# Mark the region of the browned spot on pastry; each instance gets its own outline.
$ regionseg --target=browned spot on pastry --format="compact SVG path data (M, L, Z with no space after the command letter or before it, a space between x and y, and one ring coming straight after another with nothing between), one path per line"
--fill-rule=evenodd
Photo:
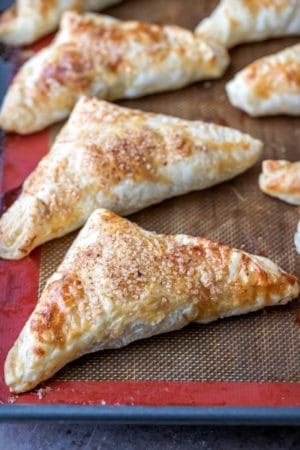
M107 66L112 72L116 72L120 70L120 68L124 62L124 58L120 55L116 55L116 57L114 58L112 58L112 60L108 62Z
M251 64L247 70L246 79L247 77L248 82L252 84L254 90L259 97L266 99L274 92L278 94L292 88L297 92L300 92L300 61L290 60L281 63L277 62L273 63L271 60L263 59Z
M298 195L300 196L300 163L291 163L288 161L284 161L268 160L263 162L263 173L265 177L263 184L263 189L267 192L272 193Z
M274 192L279 192L277 193L283 192L286 194L296 194L298 193L300 197L300 181L298 177L291 175L284 175L280 176L270 179L270 181L266 183L267 188Z
M157 170L160 166L160 160L168 154L168 149L159 133L142 126L140 130L128 129L124 130L121 138L117 135L106 140L99 145L91 144L87 147L85 154L83 156L83 166L90 175L98 175L97 184L104 191L109 190L112 185L116 184L126 178L129 178L135 181L163 181Z
M69 21L71 24L73 33L84 33L88 34L90 39L102 43L109 41L113 42L116 44L121 44L124 38L135 37L139 36L138 39L149 44L159 43L164 37L163 29L159 26L154 24L139 22L132 22L127 28L121 29L118 23L109 25L109 27L105 26L101 27L97 24L95 28L95 23L92 19L88 20L85 16L84 20L79 20L77 15L74 21L69 14Z
M28 237L25 242L23 242L19 249L21 253L27 254L29 249L33 247L33 244L37 236L35 234L33 235Z
M270 0L242 0L246 7L250 10L253 15L258 15L262 8L270 8L274 9L278 12L282 11L284 9L289 6L290 6L291 2L290 0L276 0L278 1Z
M285 280L289 283L293 285L295 285L298 281L297 277L287 273L285 273L284 276Z
M234 17L229 17L230 24L232 29L236 29L239 25L239 21Z
M241 266L249 278L248 283L249 287L253 289L253 296L257 297L258 293L265 297L268 303L273 296L283 296L286 289L287 284L293 285L298 282L296 277L283 272L279 275L274 276L272 273L259 264L260 263L252 259L247 255L243 254Z
M78 44L81 48L83 53L90 53L90 57L95 61L97 66L102 65L113 72L119 72L130 71L131 66L135 66L135 62L131 62L129 58L125 58L129 42L133 42L144 47L144 51L150 55L155 56L157 63L169 53L168 38L162 27L152 24L148 24L140 22L132 22L127 26L121 27L119 23L113 24L95 24L93 20L86 17L83 19L77 15L68 14L67 19L67 23L71 30L72 39L78 35ZM182 47L178 47L178 52L181 48Z
M271 173L283 167L283 164L281 161L275 160L268 160L263 162L263 171L266 173ZM287 167L285 163L284 166L285 167Z
M59 8L59 4L58 6L59 1L57 0L45 0L47 1L42 1L38 2L38 6L35 6L39 8L40 12L40 13L43 17L47 17L49 15L49 11L51 13L54 9Z
M55 281L46 288L48 294L46 303L33 315L30 324L30 329L38 334L40 343L51 345L56 345L60 347L64 347L74 325L68 320L70 312L74 307L73 318L77 316L76 310L81 299L84 299L84 294L80 281L75 277L67 275L60 280Z
M216 55L212 55L210 59L209 58L209 63L211 66L215 66L217 59Z
M136 72L136 61L132 61L127 55L130 53L131 43L144 48L143 53L147 54L153 58L153 64L158 64L170 54L170 43L168 34L163 27L157 25L140 22L130 22L120 27L120 23L96 23L92 18L90 19L86 16L82 17L76 14L68 13L65 17L65 21L63 28L69 29L69 41L71 42L77 39L76 45L81 48L81 55L89 54L96 67L102 66L114 73L121 73L123 77L125 72L130 77L131 71ZM186 53L186 49L178 42L173 51L182 56ZM215 59L211 62L215 65Z
M45 353L45 351L40 347L34 347L33 350L34 353L39 356L43 356Z
M52 301L45 304L33 317L31 321L30 326L31 330L38 333L40 342L47 344L57 345L60 347L64 347L65 341L65 336L63 332L63 328L65 321L65 314L61 312L57 302Z
M43 72L38 81L38 86L41 91L47 93L49 87L54 83L58 83L64 86L67 86L78 91L85 91L89 86L93 77L92 70L93 72L93 64L87 53L81 51L73 46L69 45L59 47L59 56L56 60L49 64L44 68Z
M61 0L43 0L39 2L39 7L41 15L45 17L49 15L54 9L58 9L59 7L59 3L61 3ZM85 0L72 0L72 4L68 4L67 9L69 10L78 11L80 12L84 10L84 6Z
M246 140L241 140L237 142L228 141L222 142L222 149L224 152L224 158L228 159L227 158L226 152L227 153L233 152L237 150L237 148L245 151L249 149L250 145ZM215 141L208 141L207 144L209 150L214 151L218 150L220 147L219 143Z
M170 134L169 139L170 139L169 144L177 153L183 157L188 157L192 155L192 154L195 150L195 144L182 133L177 132L175 131L176 132Z

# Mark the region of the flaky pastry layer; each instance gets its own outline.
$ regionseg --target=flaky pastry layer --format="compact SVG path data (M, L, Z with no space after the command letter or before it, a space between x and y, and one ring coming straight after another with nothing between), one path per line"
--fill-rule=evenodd
M5 130L25 134L31 133L42 129L53 123L67 118L80 96L86 94L109 100L138 97L151 93L177 89L198 80L221 77L229 61L228 54L222 45L212 40L205 39L177 26L162 26L134 21L121 21L111 17L87 13L66 12L63 16L60 30L52 44L39 52L23 65L10 86L3 103L0 118L1 127Z
M259 185L261 190L265 193L291 204L300 206L300 162L291 162L283 160L267 160L263 162L262 169L262 173L259 178Z
M154 114L125 108L92 98L84 97L78 102L69 120L56 139L50 151L41 161L24 183L21 195L0 220L0 254L1 258L16 259L24 257L35 247L49 240L61 236L82 226L95 208L104 207L123 215L127 215L168 198L212 186L242 173L256 162L262 152L262 143L246 134L223 126L196 121L188 121L160 114Z
M222 318L257 310L267 306L284 304L298 296L299 288L296 278L286 273L267 258L251 255L245 252L201 238L184 235L166 236L147 231L107 210L99 209L94 212L74 242L60 266L50 278L33 312L7 357L5 364L5 380L11 391L19 393L29 390L50 377L67 363L84 354L108 348L119 348L135 340L181 328L191 322L206 323Z
M120 2L122 0L16 0L15 4L0 15L0 41L15 46L31 44L40 38L56 30L58 27L63 12L67 10L86 11L100 10L112 5Z
M287 48L275 54L267 56L256 61L237 73L233 79L227 83L226 89L230 102L235 106L246 112L252 116L259 116L285 114L290 115L300 115L300 44Z
M218 6L213 12L210 17L203 19L196 29L196 32L204 36L213 38L218 40L228 48L242 43L265 40L270 38L281 37L300 34L300 4L299 0L221 0Z

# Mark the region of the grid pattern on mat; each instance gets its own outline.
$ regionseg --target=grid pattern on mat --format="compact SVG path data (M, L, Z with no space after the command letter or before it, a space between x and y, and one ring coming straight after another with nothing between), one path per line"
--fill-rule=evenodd
M300 354L299 350L300 328L297 321L300 306L297 301L287 306L214 323L206 326L192 325L182 330L142 341L136 342L121 350L105 351L83 357L64 368L55 377L61 380L175 380L198 381L300 381ZM169 200L134 215L130 218L147 229L163 233L184 233L203 236L262 255L267 255L288 271L300 275L299 260L294 250L293 237L299 214L299 210L262 194L258 188L257 180L260 170L260 163L254 168L234 180L204 191ZM123 102L124 105L149 111L166 113L189 119L203 119L234 127L249 133L265 142L264 158L285 159L295 160L300 159L298 143L300 136L299 119L282 117L255 120L231 107L226 98L224 84L238 70L258 57L275 52L298 41L291 38L241 46L231 51L232 63L223 80L199 83L181 90ZM171 22L191 28L216 5L216 1L172 0L164 1L130 0L112 9L111 13L121 18L133 18L164 23ZM48 277L56 268L76 234L72 234L43 246L40 273L40 291Z
M183 330L141 341L136 342L121 350L109 350L86 356L69 365L57 374L56 379L65 380L174 380L197 381L300 381L300 355L298 351L300 328L296 320L298 312L297 302L288 306L226 320L204 326L194 324ZM256 175L249 173L237 182L229 183L205 193L196 193L155 206L133 216L132 219L149 229L161 232L180 232L184 231L194 234L203 234L231 244L235 242L257 253L264 254L269 250L273 257L285 267L293 271L295 264L295 251L288 241L292 242L295 214L294 209L285 208L279 225L273 223L280 205L276 201L265 199L254 190L252 202L248 200L249 212L247 216L241 212L242 207L235 199L234 189L238 189L241 196L246 195L243 190L247 183L247 178ZM42 251L40 288L61 260L76 234L72 234L45 245ZM269 203L269 211L262 220L264 224L263 230L255 221L262 201ZM277 238L282 226L285 230L284 242ZM215 219L217 215L224 218L220 221ZM255 202L255 196L261 200Z

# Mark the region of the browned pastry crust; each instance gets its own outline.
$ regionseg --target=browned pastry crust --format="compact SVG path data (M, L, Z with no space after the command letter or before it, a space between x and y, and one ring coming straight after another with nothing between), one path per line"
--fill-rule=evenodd
M32 43L42 37L56 30L59 24L60 19L64 11L68 10L85 11L100 10L112 5L120 2L122 0L17 0L12 6L0 15L0 42L4 42L11 45L27 45Z
M257 256L200 238L183 235L167 236L148 232L107 210L99 209L94 212L68 252L58 269L50 278L36 307L6 359L5 368L5 380L11 391L22 392L30 389L51 376L67 363L83 354L107 348L121 347L132 341L180 328L191 322L207 323L221 318L257 310L266 306L285 303L298 296L299 288L296 278L284 272L269 259Z
M253 116L260 116L281 114L300 115L300 44L286 48L277 53L261 58L247 66L235 75L233 79L226 84L226 89L229 99L233 105L245 111Z
M2 128L7 131L12 131L22 134L32 133L60 120L67 118L80 96L86 94L109 100L137 97L156 92L177 89L190 83L204 79L221 77L229 61L228 54L222 45L195 35L191 32L176 26L162 26L134 21L123 22L111 17L92 14L80 14L73 12L66 12L63 16L60 30L55 40L49 47L45 48L24 64L16 76L7 93L2 106L0 121Z
M123 215L127 215L168 198L195 190L203 189L232 178L252 166L260 156L262 149L262 142L231 128L197 121L188 121L160 114L153 114L125 108L93 98L82 97L78 102L68 122L56 139L50 151L41 161L24 183L21 195L6 213L0 218L0 256L9 259L18 259L24 257L34 248L42 243L65 234L82 226L95 208L104 207Z
M263 162L262 171L259 180L259 184L262 191L267 194L280 199L294 205L300 205L300 162L291 162L283 160L267 160Z
M299 0L220 0L219 4L209 17L200 22L196 30L199 34L217 39L229 48L242 43L265 40L270 38L281 37L300 34L300 4Z

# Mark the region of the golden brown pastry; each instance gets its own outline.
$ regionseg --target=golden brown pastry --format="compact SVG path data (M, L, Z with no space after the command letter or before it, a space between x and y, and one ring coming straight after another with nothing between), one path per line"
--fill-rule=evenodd
M147 231L107 210L99 209L93 213L73 244L56 272L50 277L37 305L7 357L5 365L5 380L11 391L18 393L29 390L50 377L67 363L84 354L104 349L122 347L135 340L182 328L190 322L206 323L222 318L258 310L267 306L284 304L298 296L299 288L296 277L287 274L267 258L252 255L205 239L185 235L165 236Z
M209 41L177 26L161 26L133 21L123 22L110 17L93 14L80 14L73 12L66 12L63 16L61 28L53 44L41 51L24 64L16 76L5 97L0 117L0 124L4 130L25 134L37 131L55 122L67 118L79 97L84 94L94 95L100 98L112 100L123 98L137 97L156 92L177 89L195 81L210 78L216 78L222 75L229 61L227 53L223 46L213 41Z
M213 12L210 17L204 19L195 30L200 34L217 39L229 48L242 43L265 40L266 39L300 34L300 0L221 0L218 6Z
M153 114L125 108L92 98L85 97L79 101L66 125L58 136L52 148L25 182L20 196L0 220L0 256L9 259L18 259L24 257L34 248L42 243L65 234L82 226L95 208L104 207L123 215L129 214L170 197L205 188L229 179L241 173L253 165L261 155L262 143L241 132L225 127L198 121L188 121L159 114Z
M226 86L226 90L230 101L233 105L243 110L252 116L260 116L281 114L300 115L300 43L272 55L262 58L249 65L238 73L235 76Z
M261 190L268 195L279 198L279 199L291 204L300 206L300 162L296 162L292 163L284 160L267 160L263 162L262 169L262 173L259 178L259 185Z
M112 5L120 2L122 0L16 0L15 4L0 15L0 41L13 45L25 45L30 44L42 37L56 30L59 24L60 19L64 11L68 10L87 11L100 10Z

